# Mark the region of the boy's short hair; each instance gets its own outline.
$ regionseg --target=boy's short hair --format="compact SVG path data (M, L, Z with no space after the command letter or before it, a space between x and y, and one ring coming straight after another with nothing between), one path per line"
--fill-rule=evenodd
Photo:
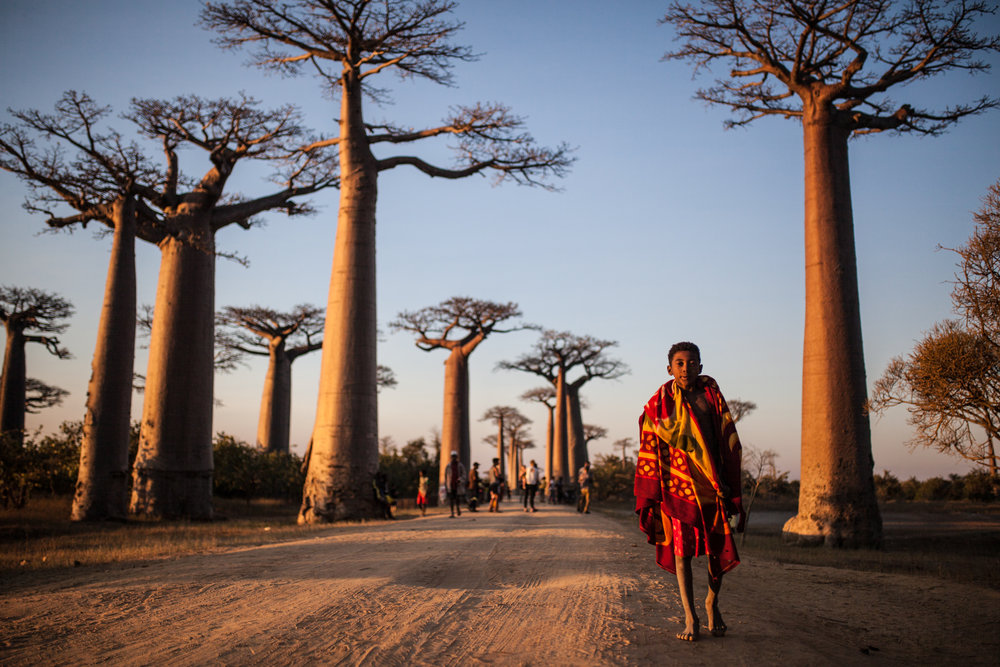
M668 355L668 365L672 362L673 356L677 353L683 351L691 352L695 354L700 362L700 351L697 345L691 342L683 341L674 344L669 350Z

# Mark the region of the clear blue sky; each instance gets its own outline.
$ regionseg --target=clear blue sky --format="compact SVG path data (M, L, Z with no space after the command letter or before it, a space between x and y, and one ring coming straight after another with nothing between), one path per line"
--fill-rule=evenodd
M508 185L493 188L488 179L436 180L403 168L381 176L378 215L378 317L384 332L378 360L394 370L400 385L380 395L380 431L401 445L441 424L444 352L421 352L406 333L389 333L387 325L400 311L418 309L457 295L519 303L527 320L550 328L619 341L612 353L630 365L631 374L617 381L593 381L584 388L585 422L607 427L609 438L591 444L592 454L609 452L615 439L636 436L636 419L644 402L666 378L666 349L678 339L700 343L706 373L717 377L727 397L755 401L759 409L739 425L744 444L779 452L778 466L798 478L803 308L802 169L801 128L796 122L764 118L745 130L724 131L725 108L708 108L691 98L707 78L693 80L689 65L659 60L673 44L671 29L657 24L666 1L478 0L461 3L456 16L467 24L458 39L483 55L478 62L457 66L455 88L384 78L394 103L368 109L368 118L417 127L436 125L452 105L496 100L512 106L542 145L565 141L577 147L578 161L558 193ZM313 78L279 79L246 65L247 53L220 51L196 22L200 2L5 0L0 6L0 108L49 110L66 89L81 90L121 113L132 97L231 96L244 89L271 107L295 102L315 129L332 133L337 110ZM952 313L949 295L956 257L938 246L954 247L968 238L981 197L1000 174L1000 112L966 120L938 139L879 135L852 142L851 169L868 385L880 376L891 357L908 352L924 331ZM0 172L0 283L56 291L74 303L77 311L63 340L76 358L60 362L35 345L28 353L28 374L71 391L64 405L28 419L29 427L82 418L110 244L86 232L42 236L43 218L23 211L24 184ZM216 306L258 304L283 310L302 302L325 305L336 223L337 194L332 192L312 198L320 213L304 220L267 215L265 226L247 231L227 228L218 237L220 248L249 257L250 268L219 259ZM515 405L536 422L531 435L543 446L544 411L517 398L539 384L532 376L493 370L498 361L517 357L532 345L536 335L522 331L488 339L471 358L471 407L477 417L493 405ZM908 452L906 413L900 408L873 422L875 469L922 478L969 469L961 461L928 451ZM265 364L216 378L215 429L253 442ZM1000 58L992 57L993 72L973 78L959 73L896 91L896 102L958 103L1000 90ZM319 372L319 353L299 359L294 366L292 443L301 454L312 426ZM153 304L159 252L146 244L138 253L139 303ZM486 462L492 452L480 442L493 428L477 421L472 424L473 459ZM247 195L264 192L268 184L246 168L233 185ZM208 165L193 149L182 156L182 168L199 175ZM447 157L441 146L430 146L420 154ZM113 125L129 137L131 124L117 119ZM145 372L145 351L140 349L135 369Z

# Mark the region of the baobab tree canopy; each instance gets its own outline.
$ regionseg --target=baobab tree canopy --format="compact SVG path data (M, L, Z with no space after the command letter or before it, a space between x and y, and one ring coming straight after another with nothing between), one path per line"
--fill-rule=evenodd
M880 546L882 527L874 491L870 426L865 408L867 388L862 341L847 142L851 136L892 130L936 134L959 119L997 106L997 100L988 96L933 112L890 100L888 90L950 70L983 71L988 68L979 55L1000 48L997 36L980 37L973 30L974 21L993 12L982 2L918 0L897 3L861 1L799 3L792 0L710 0L697 6L673 2L661 22L674 26L682 46L665 57L692 61L697 68L725 65L729 74L696 94L705 101L730 107L735 112L729 126L739 126L768 115L801 119L804 143L806 306L803 359L801 483L798 514L784 526L786 540L839 547Z
M900 2L872 2L868 0L799 3L792 0L709 0L697 6L674 2L661 21L674 27L682 46L664 57L687 60L700 68L725 67L729 76L717 79L712 87L698 90L698 99L731 107L736 115L728 124L735 127L769 115L810 120L816 104L830 108L848 131L860 134L890 130L936 134L962 117L996 107L997 99L989 96L937 110L927 110L893 102L888 91L910 81L936 76L952 69L978 73L990 69L980 54L1000 50L1000 38L995 35L979 36L974 30L974 22L995 12L986 2L911 0Z

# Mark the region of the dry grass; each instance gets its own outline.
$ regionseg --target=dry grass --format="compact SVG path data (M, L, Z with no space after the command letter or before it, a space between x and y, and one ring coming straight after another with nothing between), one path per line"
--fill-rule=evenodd
M295 523L298 506L269 500L249 503L216 499L216 511L228 520L208 522L146 522L80 524L69 521L70 498L35 498L22 510L0 510L0 577L25 571L143 561L242 546L254 546L314 536L337 528L329 526L299 526ZM897 503L884 509L892 513L976 515L988 518L981 528L957 530L945 535L922 531L919 523L904 530L887 528L883 550L837 550L789 546L781 540L780 526L749 523L751 530L740 550L744 556L794 564L928 576L1000 589L1000 522L995 521L1000 506L969 503ZM595 502L596 510L613 516L637 531L630 503ZM404 509L396 514L404 519L416 512ZM769 507L762 504L754 509L790 509L784 506Z
M67 497L45 498L34 498L25 508L18 510L0 509L0 576L24 571L152 560L239 546L255 546L313 536L334 529L329 526L300 526L296 524L298 506L274 501L256 501L249 505L245 502L216 499L214 508L227 520L208 522L169 522L131 521L124 523L74 523L69 520L71 499Z

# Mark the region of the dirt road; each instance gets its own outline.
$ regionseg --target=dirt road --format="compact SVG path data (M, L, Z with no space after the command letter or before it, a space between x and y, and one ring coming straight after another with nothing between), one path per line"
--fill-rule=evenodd
M320 537L290 543L192 556L142 565L44 574L5 584L0 603L0 660L1 664L254 665L310 664L337 665L518 665L921 664L996 664L1000 651L1000 593L931 579L745 561L725 580L722 602L730 634L689 644L673 639L681 618L674 580L655 566L652 551L638 531L602 514L579 515L570 508L543 506L533 515L511 506L501 514L467 513L453 520L442 514L411 520L336 527Z

